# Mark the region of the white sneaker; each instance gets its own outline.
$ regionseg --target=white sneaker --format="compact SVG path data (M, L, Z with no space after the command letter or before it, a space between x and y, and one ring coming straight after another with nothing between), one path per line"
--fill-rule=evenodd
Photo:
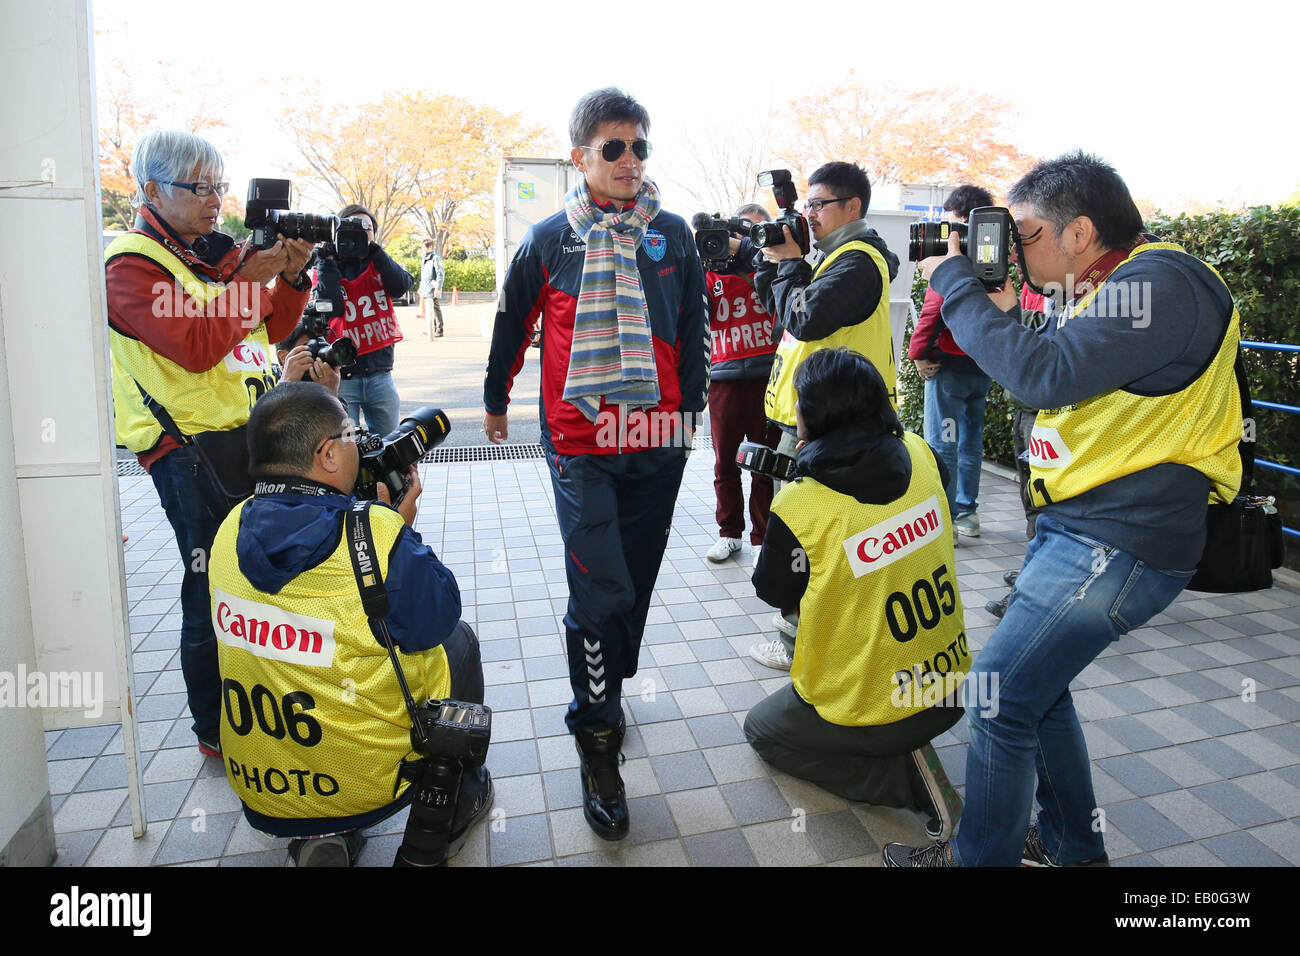
M784 644L779 638L765 643L756 643L749 649L750 656L763 665L771 668L789 671L792 666L792 659L787 652Z
M778 611L772 619L772 626L780 632L792 638L797 637L798 621L798 615L796 611L793 620Z
M742 544L740 539L720 537L707 553L706 557L714 563L725 561L733 554L742 550Z
M977 513L972 512L955 518L953 522L957 531L964 535L971 537L980 537L980 525L979 518Z
M761 546L758 546L753 549L752 562L752 568L756 570L761 553Z

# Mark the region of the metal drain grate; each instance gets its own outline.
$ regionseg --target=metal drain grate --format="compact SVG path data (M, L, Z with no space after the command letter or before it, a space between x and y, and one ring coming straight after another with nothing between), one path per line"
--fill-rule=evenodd
M426 454L420 461L431 464L487 462L511 460L525 460L543 458L545 454L543 447L538 443L476 446L440 447ZM121 459L117 463L117 473L118 477L135 476L144 476L148 473L135 460ZM696 438L695 449L712 449L713 445L711 435Z
M420 461L427 463L453 463L535 459L544 457L544 450L540 444L510 444L496 445L491 444L484 446L439 447L426 454Z

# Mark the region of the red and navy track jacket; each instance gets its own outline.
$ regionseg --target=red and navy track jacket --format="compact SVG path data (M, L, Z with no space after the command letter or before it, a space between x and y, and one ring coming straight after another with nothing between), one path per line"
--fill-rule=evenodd
M508 270L500 295L484 387L484 405L488 414L505 414L510 388L525 359L532 331L542 319L540 419L542 443L550 452L569 455L627 453L669 443L676 432L677 413L697 415L706 405L709 372L710 344L703 268L691 233L682 217L662 211L651 221L636 256L652 334L661 398L655 409L629 411L624 422L620 407L603 402L597 423L593 424L562 397L569 365L572 336L586 246L573 232L563 210L533 226L525 235Z

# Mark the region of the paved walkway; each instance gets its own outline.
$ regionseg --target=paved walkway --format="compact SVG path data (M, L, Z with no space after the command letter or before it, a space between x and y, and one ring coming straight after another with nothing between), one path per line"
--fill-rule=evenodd
M497 787L495 820L477 830L456 862L462 865L880 865L879 845L890 840L922 841L921 823L913 813L850 803L766 767L744 741L740 726L749 707L789 679L750 660L746 651L768 628L773 612L754 597L749 580L749 550L719 568L702 557L716 537L710 448L691 456L635 679L626 688L629 727L624 749L632 823L630 838L614 847L595 838L583 820L575 750L561 719L569 694L560 620L566 601L562 554L546 466L541 459L423 466L424 495L417 528L461 582L465 617L479 633L495 730L488 763ZM1300 854L1300 594L1279 587L1252 595L1209 597L1186 593L1166 612L1104 653L1073 685L1105 814L1107 851L1119 865L1296 865ZM246 825L219 761L200 755L191 732L178 658L180 558L149 478L120 478L138 702L149 830L141 841L131 838L120 727L108 726L48 733L47 747L60 865L284 865L286 841L266 838ZM1001 574L1022 561L1024 523L1013 484L985 469L981 538L957 550L969 641L980 648L994 624L983 603L1002 594ZM389 866L405 823L404 813L371 832L362 864ZM965 721L935 742L954 784L964 782Z

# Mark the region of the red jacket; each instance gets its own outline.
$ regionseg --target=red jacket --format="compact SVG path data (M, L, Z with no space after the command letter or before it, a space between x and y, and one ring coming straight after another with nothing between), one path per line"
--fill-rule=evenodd
M274 344L288 336L301 317L310 293L297 291L277 278L267 295L254 296L250 287L258 284L232 275L242 247L226 234L214 233L206 238L208 249L202 258L184 244L150 207L141 207L134 231L164 242L195 275L211 283L224 282L227 290L204 309L185 296L185 309L180 317L166 317L177 310L157 310L156 283L165 282L169 290L175 288L174 277L155 261L133 254L115 256L106 265L107 308L109 325L119 333L141 341L159 355L194 373L204 372L222 360L249 332L248 319L240 315L239 304L258 301L270 341ZM178 445L165 434L156 447L138 457L146 469Z

